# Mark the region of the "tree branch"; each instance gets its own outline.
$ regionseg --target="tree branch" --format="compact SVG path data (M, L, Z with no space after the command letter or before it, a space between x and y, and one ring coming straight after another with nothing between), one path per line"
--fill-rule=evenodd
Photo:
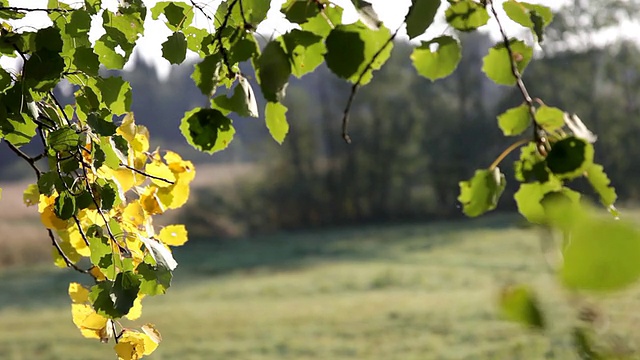
M58 8L34 8L12 7L8 7L2 6L1 8L0 6L0 11L5 11L26 12L45 12L49 14L54 13L67 13L70 11L69 10Z
M346 143L349 144L351 143L351 139L348 133L348 125L351 108L353 101L358 90L361 82L367 72L372 69L373 64L375 61L386 48L395 38L403 25L400 25L375 54L360 74L356 82L352 85L349 98L345 108L343 112L342 123L342 136Z
M39 179L42 174L42 172L35 164L37 160L34 160L36 159L30 157L8 141L4 141L12 151L18 156L24 160L29 164L36 174L36 177Z
M175 184L175 182L159 177L146 173L143 171L130 166L123 163L121 163L120 166L124 167L139 174L147 177L153 179L165 182L166 183L173 185Z
M88 274L89 272L88 270L84 270L75 265L67 256L62 249L56 240L52 230L51 229L47 229L48 234L53 246L55 247L58 253L63 259L68 267L70 267L77 271L81 273Z
M541 138L540 131L542 130L536 120L536 108L533 99L531 98L522 78L522 75L518 69L516 59L507 34L498 15L494 5L493 0L487 0L487 4L490 8L493 15L497 23L507 52L510 59L511 71L516 80L516 85L528 107L529 112L533 126L533 136L536 143L541 143Z

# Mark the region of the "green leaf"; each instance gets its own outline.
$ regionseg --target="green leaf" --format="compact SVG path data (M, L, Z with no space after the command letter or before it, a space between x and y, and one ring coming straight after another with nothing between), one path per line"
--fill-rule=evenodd
M282 144L289 130L289 126L286 117L287 108L283 105L279 103L268 102L266 106L265 113L265 117L266 125L270 133L274 140L280 144Z
M325 55L326 64L333 73L353 83L357 82L363 74L359 85L364 85L370 82L373 76L373 71L380 69L390 56L393 45L392 42L387 43L391 35L388 29L383 27L376 31L370 29L363 24L359 22L353 24L336 26L330 33L326 40L327 51ZM377 53L378 55L374 62L373 59Z
M274 102L280 102L284 97L289 78L292 72L291 66L287 55L278 41L270 41L266 46L255 64L257 75L264 98L269 101Z
M159 265L155 266L148 264L145 259L145 262L140 263L136 269L141 278L140 293L148 295L157 295L166 293L167 289L170 287L172 278L172 272L168 269Z
M69 127L65 127L54 131L50 133L47 137L50 146L54 151L61 152L71 151L72 149L76 149L79 144L80 140L79 134L73 129Z
M74 50L72 57L73 57L72 64L79 70L87 74L87 75L96 76L98 75L99 67L100 63L98 55L96 55L91 47L76 47Z
M308 73L312 72L320 65L324 62L324 54L326 50L322 37L314 34L310 32L294 29L281 37L280 39L287 55L292 66L292 74L299 78Z
M309 19L314 17L320 13L318 6L315 2L307 0L289 0L282 5L281 11L285 16L286 19L293 23L300 24L306 23Z
M185 35L181 32L174 32L162 45L162 51L163 57L167 60L172 64L179 64L183 62L186 56L187 45L187 41Z
M122 69L126 62L126 58L115 51L115 49L118 45L118 43L110 38L105 34L96 41L94 49L95 53L99 56L99 60L101 64L110 69Z
M547 166L552 173L562 178L569 179L575 178L581 176L593 164L594 152L593 146L584 140L574 137L568 137L553 144L551 149L546 159Z
M520 182L538 181L542 183L547 182L550 177L549 171L546 167L544 157L539 153L537 143L532 141L521 148L521 154L519 160L514 163L514 174L516 179Z
M52 27L49 27L38 30L35 36L36 51L44 50L48 50L51 52L58 53L62 51L63 43L59 29Z
M58 52L44 48L35 52L26 62L24 66L24 84L28 87L40 91L47 91L53 89L61 79L65 64L63 59Z
M104 164L111 169L116 170L119 168L121 163L126 163L126 158L122 154L118 154L114 144L112 142L110 137L102 136L104 137L100 137L100 144L93 143L97 147L104 153ZM97 164L95 168L98 168Z
M98 267L107 278L111 280L115 279L116 275L116 267L114 263L114 257L119 255L114 254L114 249L109 238L103 235L100 228L100 231L93 232L88 230L87 235L89 243L89 248L91 252L90 257L92 264Z
M77 210L75 196L71 194L67 191L62 191L59 195L55 200L54 205L54 212L57 217L63 220L67 220L71 218L76 214Z
M544 207L541 203L546 194L562 190L562 184L556 179L553 178L548 181L543 183L539 182L527 183L521 184L519 189L514 196L518 209L519 213L525 217L530 223L542 224L546 223L547 219Z
M51 196L55 187L55 184L60 181L58 174L54 171L44 172L40 177L37 182L38 188L39 193L44 195Z
M516 136L522 133L530 126L531 122L529 107L525 102L521 105L510 109L498 116L498 124L505 136Z
M611 182L604 170L603 166L596 164L592 164L586 171L586 176L589 182L600 198L601 203L606 207L610 207L613 206L617 198L615 190L611 185L610 187Z
M118 115L124 114L130 111L132 100L132 90L129 83L118 76L114 76L106 78L98 78L96 85L100 98L113 114Z
M196 85L204 95L208 96L212 95L218 83L223 75L223 66L222 59L219 53L216 53L211 55L206 56L203 61L195 65L195 69L191 77Z
M553 14L550 8L542 5L534 4L512 0L508 0L503 3L503 7L507 16L517 23L532 30L534 34L538 37L539 41L543 40L543 29L550 24L553 18Z
M226 148L232 140L235 133L231 120L225 116L218 109L206 109L198 107L188 112L187 112L181 121L180 129L187 142L196 149L211 154Z
M10 143L17 147L28 144L36 134L37 125L33 121L27 114L21 113L9 115L4 107L0 106L0 136ZM0 97L0 103L6 99L6 97Z
M537 124L547 131L550 132L554 131L563 127L565 123L564 119L565 113L561 110L557 108L544 105L538 108L536 112L536 120Z
M242 38L237 40L233 44L228 50L229 58L229 62L232 64L243 62L253 58L259 54L259 46L253 34L245 34Z
M478 3L472 0L461 0L451 4L445 13L446 21L454 28L461 31L472 31L486 24L489 19L489 15L485 7Z
M241 6L243 6L244 14L246 22L250 24L254 28L265 19L270 8L270 2L262 0L243 0Z
M437 11L441 4L441 0L412 0L412 4L406 17L405 21L407 28L407 33L410 39L412 39L420 35L422 35L433 22Z
M115 309L115 306L111 296L111 292L113 285L113 281L103 281L92 286L89 295L89 299L96 313L111 319L117 319L125 315Z
M111 297L114 302L114 308L117 312L122 314L123 316L129 313L129 311L132 307L140 289L141 282L137 275L131 271L123 271L125 272L118 273L113 283L113 286L111 290Z
M528 286L520 285L506 287L502 292L500 298L500 310L501 314L505 319L516 322L529 327L540 329L545 329L545 322L534 293Z
M110 136L116 133L117 126L113 122L100 117L100 113L92 112L87 115L87 123L91 128L92 131L102 136Z
M103 181L94 191L96 191L100 206L101 209L106 210L111 210L113 207L118 205L120 201L117 185L111 180L107 181Z
M213 107L222 111L224 115L228 115L230 112L234 112L241 116L248 117L259 117L258 108L254 92L249 83L244 77L239 77L238 84L235 88L232 97L228 98L224 95L218 96L212 100L212 107Z
M300 26L302 30L308 31L320 36L326 38L333 29L333 25L342 23L343 8L337 6L325 6L323 12L318 12L318 14L308 19L307 22L301 24Z
M492 80L496 83L502 85L507 85L511 86L516 84L516 78L512 72L511 63L512 59L504 43L501 42L489 50L489 54L484 57L482 71ZM508 42L512 51L513 59L516 63L519 73L522 74L532 57L533 53L533 49L528 46L522 41L513 39Z
M411 58L413 65L419 74L433 81L449 76L457 67L462 57L460 45L457 40L449 36L442 36L426 42L423 41L421 46L414 49ZM433 45L438 45L435 51L430 50Z
M183 2L167 1L159 2L151 9L152 19L157 20L160 14L164 14L167 20L166 24L169 29L173 31L176 31L190 25L193 20L195 9L191 6Z
M12 78L10 74L5 70L2 68L0 68L0 92L3 92L10 87L12 82Z
M506 180L504 175L500 171L498 167L494 169L477 170L473 178L467 181L463 181L459 183L460 189L460 193L458 200L463 206L463 212L470 217L476 217L496 208L498 201L506 186Z
M640 234L633 224L622 221L592 216L583 220L575 222L570 231L570 241L563 251L564 262L559 274L562 281L566 286L572 289L609 291L622 289L636 282L640 276Z

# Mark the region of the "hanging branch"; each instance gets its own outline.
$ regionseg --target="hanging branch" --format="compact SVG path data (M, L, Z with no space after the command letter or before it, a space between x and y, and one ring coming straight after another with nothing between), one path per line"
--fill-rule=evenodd
M539 133L543 130L536 121L536 108L532 99L523 81L522 75L518 69L515 54L512 48L507 34L498 15L492 0L487 0L487 4L490 8L493 15L498 25L504 45L510 59L511 71L516 80L516 85L520 92L526 104L527 104L533 127L534 134L533 135L535 141L539 144L545 142Z
M171 185L175 185L175 182L157 176L151 175L143 171L130 166L120 162L120 166L127 168L127 169L132 171L149 178L157 180L162 181Z
M231 64L229 62L228 54L226 49L223 44L222 36L222 32L227 26L229 19L231 16L233 9L238 2L238 0L234 0L230 3L224 18L220 26L216 31L216 35L212 43L215 45L217 41L217 46L223 58L223 62L227 68L230 73L235 74L232 70Z
M89 272L90 271L86 270L80 268L72 262L64 252L56 240L52 230L51 229L47 229L48 234L53 246L55 247L58 253L63 259L68 267L70 267L79 272L84 274L88 274Z
M34 171L36 173L36 177L39 179L42 174L42 172L36 165L37 158L32 158L30 157L8 141L4 141L12 151L18 156L27 162ZM41 156L36 157L39 159L40 157Z
M353 101L358 90L361 82L367 72L372 68L373 64L378 57L395 38L403 25L400 25L375 54L360 74L356 82L352 85L349 97L345 108L343 112L342 123L342 136L346 143L349 144L351 143L351 139L348 133L348 125L351 108Z
M45 12L49 14L54 13L65 13L69 12L69 10L58 8L30 8L16 7L4 6L0 6L0 11L6 11L23 12L27 13L28 12Z

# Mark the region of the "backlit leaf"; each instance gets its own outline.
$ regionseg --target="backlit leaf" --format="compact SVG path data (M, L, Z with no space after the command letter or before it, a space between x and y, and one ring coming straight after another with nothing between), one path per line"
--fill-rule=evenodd
M164 227L160 232L157 237L161 242L167 245L174 246L180 246L184 244L188 238L187 231L184 225L170 225Z
M433 81L449 76L456 68L462 57L460 45L455 39L449 36L442 36L426 42L422 42L421 46L414 49L411 58L413 65L419 74ZM438 47L433 52L431 49L432 47Z
M503 289L500 298L500 310L503 317L511 321L517 322L533 328L544 329L545 323L541 310L539 309L538 302L533 292L529 287L520 285L521 286L510 286Z
M272 102L280 102L284 97L289 78L292 72L291 66L287 55L278 41L271 41L265 47L262 53L256 62L256 70L262 92L265 99Z
M574 137L568 137L553 144L551 150L546 159L547 167L556 175L560 177L570 179L581 176L593 164L594 150L592 145L584 140Z
M265 113L265 117L266 125L270 133L274 140L280 144L282 144L289 130L289 126L286 117L287 108L283 105L279 103L268 102L266 106Z
M511 62L515 61L519 73L522 74L532 57L533 53L533 49L520 40L515 40L511 39L509 43L512 51L512 57L502 42L490 49L488 55L484 57L482 71L492 80L496 83L502 85L516 85L516 79L512 71Z
M388 29L383 26L377 31L372 30L359 22L353 24L336 26L330 33L325 42L327 49L325 56L326 64L333 73L353 83L357 82L363 73L360 83L363 86L372 80L374 70L378 70L387 61L390 56L393 45L392 42L387 43L390 37L390 33ZM374 62L373 57L378 54Z
M458 200L463 206L463 211L467 216L476 217L496 208L499 199L506 186L506 181L505 177L497 167L496 169L477 170L473 178L467 181L463 181L459 183L460 189L460 193Z
M441 4L441 0L413 0L409 11L405 19L407 29L407 33L410 39L412 39L424 33L433 22L438 9Z
M454 28L461 31L472 31L486 24L489 19L489 15L485 7L473 0L461 0L453 3L448 7L445 13L446 21Z
M531 124L531 117L529 107L525 102L521 105L510 109L498 116L498 124L505 136L516 136L522 134Z
M187 47L187 41L185 35L181 32L176 32L171 35L168 38L162 45L162 51L163 57L167 60L172 64L180 64L185 60Z
M561 110L557 108L544 105L538 108L536 112L536 123L540 126L545 130L551 132L555 130L559 129L563 127L565 123L564 119L565 113Z
M196 108L187 112L181 121L180 130L190 145L197 149L211 154L226 148L232 140L235 133L231 120L222 114L219 110L213 109Z
M616 202L617 197L615 189L611 186L611 182L604 170L603 166L596 164L592 164L586 171L586 176L589 182L593 188L599 196L602 204L607 207L611 207Z

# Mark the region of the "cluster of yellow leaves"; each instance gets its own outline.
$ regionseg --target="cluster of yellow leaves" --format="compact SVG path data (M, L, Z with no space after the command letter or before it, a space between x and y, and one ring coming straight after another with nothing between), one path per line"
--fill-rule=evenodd
M64 220L56 217L55 204L59 194L54 191L51 195L41 194L37 185L30 185L23 194L24 203L28 206L37 206L42 224L54 233L59 246L64 253L64 258L56 248L52 248L55 265L66 268L68 260L76 265L82 258L91 258L91 247L85 234L89 228L95 225L103 228L105 234L110 223L116 221L118 229L109 240L114 258L115 273L102 271L99 264L95 264L89 271L96 281L114 280L124 259L130 259L135 270L149 253L159 264L161 259L171 271L178 264L173 260L169 246L181 246L187 241L188 235L184 225L165 226L157 234L153 225L152 216L183 206L189 197L189 186L195 175L195 166L172 151L149 151L149 133L144 126L136 125L132 114L127 114L116 133L128 141L128 151L126 155L113 147L121 166L115 169L104 164L95 169L91 151L94 141L113 141L107 138L99 139L88 137L81 154L85 163L93 165L88 170L85 178L76 179L94 184L99 181L109 181L117 186L116 201L110 211L100 210L93 205L77 211L74 218ZM89 290L76 283L72 283L69 288L69 294L72 300L73 321L84 337L98 339L105 342L114 337L118 339L115 349L120 359L137 359L154 351L160 339L159 334L151 325L145 325L140 332L124 328L119 335L113 333L115 328L113 320L96 313L89 300ZM138 294L133 307L126 316L129 320L137 319L141 313L142 294Z
M89 290L84 287L80 284L75 282L70 284L68 292L72 302L72 316L74 324L79 328L83 336L87 338L94 338L106 343L111 338L117 335L114 333L115 325L114 320L102 316L96 313L89 303ZM156 349L161 339L159 334L152 324L147 324L142 327L142 332L130 329L124 329L120 335L114 348L120 360L134 360L150 354ZM141 314L141 297L137 298L134 306L126 317L130 320L136 320Z

